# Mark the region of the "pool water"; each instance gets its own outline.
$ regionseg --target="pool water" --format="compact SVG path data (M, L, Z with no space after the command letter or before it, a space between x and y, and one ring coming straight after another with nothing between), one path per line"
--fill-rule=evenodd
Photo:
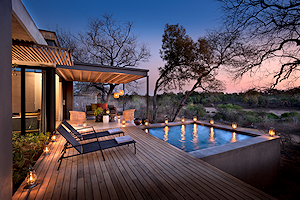
M187 152L189 152L209 147L221 145L231 143L248 139L253 138L253 136L245 135L233 132L200 125L196 124L187 124L189 125L174 126L168 127L168 126L156 128L152 128L148 130L150 134L171 144Z

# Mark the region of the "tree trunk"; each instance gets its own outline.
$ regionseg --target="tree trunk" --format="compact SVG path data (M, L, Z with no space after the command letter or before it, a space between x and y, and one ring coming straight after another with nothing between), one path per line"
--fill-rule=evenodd
M161 84L159 84L159 82L162 76L160 76L157 80L155 86L153 98L153 112L152 123L156 122L156 117L158 108L157 105L157 91L159 87Z
M182 107L183 107L185 102L187 99L194 91L196 89L199 82L197 81L194 85L192 89L188 92L186 94L182 100L181 101L178 107L172 120L172 122L175 121L176 117L178 116L181 111Z
M111 84L110 83L109 87L110 85L109 90L107 94L107 103L108 103L110 95L111 95L113 90L114 90L117 85Z

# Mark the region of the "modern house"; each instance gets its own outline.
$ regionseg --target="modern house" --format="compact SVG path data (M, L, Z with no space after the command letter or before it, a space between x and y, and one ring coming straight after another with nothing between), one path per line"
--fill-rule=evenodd
M1 130L0 176L2 180L0 196L6 199L11 198L11 180L12 162L11 131L18 131L25 133L26 131L53 132L55 129L56 120L69 119L69 112L73 107L73 81L95 82L117 84L124 84L147 76L147 88L149 88L148 70L123 68L123 69L113 67L79 63L74 64L69 49L61 48L54 32L42 30L39 30L24 6L20 0L5 0L0 2L0 8L1 18L0 22L1 28L0 32L1 38L0 58L1 72L1 91L2 93L0 102L1 106L0 126Z

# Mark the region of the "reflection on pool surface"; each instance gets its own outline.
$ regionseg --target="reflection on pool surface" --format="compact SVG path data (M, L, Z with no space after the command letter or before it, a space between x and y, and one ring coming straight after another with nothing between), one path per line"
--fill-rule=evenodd
M187 152L194 151L199 149L231 143L248 139L254 136L245 135L237 133L214 128L200 125L196 124L187 124L189 125L173 126L168 127L168 126L157 128L146 129L150 134L171 144Z

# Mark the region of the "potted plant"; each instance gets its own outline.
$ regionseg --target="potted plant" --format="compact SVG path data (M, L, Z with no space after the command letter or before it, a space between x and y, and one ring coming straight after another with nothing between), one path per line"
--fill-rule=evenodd
M102 120L103 110L102 108L98 107L94 112L95 118L95 122L100 122Z

